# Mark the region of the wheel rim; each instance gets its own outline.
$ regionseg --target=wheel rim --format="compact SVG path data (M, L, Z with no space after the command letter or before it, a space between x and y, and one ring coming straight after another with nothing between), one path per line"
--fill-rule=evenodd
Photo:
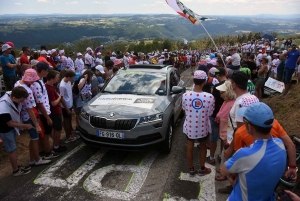
M172 142L172 128L173 130L172 125L170 125L169 128L169 150L171 148Z

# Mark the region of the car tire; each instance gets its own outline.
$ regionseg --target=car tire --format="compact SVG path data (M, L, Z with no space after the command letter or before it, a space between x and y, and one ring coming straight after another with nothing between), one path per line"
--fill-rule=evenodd
M179 118L180 119L184 118L185 114L185 111L183 109L180 111Z
M161 153L165 154L169 154L171 150L172 146L173 139L172 141L173 135L173 121L171 120L170 119L169 123L165 139L162 144L161 151L160 149Z

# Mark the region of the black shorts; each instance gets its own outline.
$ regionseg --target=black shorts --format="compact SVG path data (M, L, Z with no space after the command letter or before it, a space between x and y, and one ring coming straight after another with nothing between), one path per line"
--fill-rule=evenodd
M62 114L57 115L55 114L50 115L52 116L52 121L53 123L52 128L56 131L61 131L62 129Z
M47 123L47 119L41 114L40 113L40 118L44 128L45 132L45 134L50 135L51 135L52 131L52 126L49 126ZM51 115L48 116L51 118Z
M186 134L186 138L190 141L198 141L199 143L207 141L207 140L209 136L209 133L207 136L202 138L196 139L190 139Z
M64 108L62 108L62 112L63 118L71 118L72 117L72 113L71 115L68 114L66 109ZM72 108L71 108L68 110L72 111Z

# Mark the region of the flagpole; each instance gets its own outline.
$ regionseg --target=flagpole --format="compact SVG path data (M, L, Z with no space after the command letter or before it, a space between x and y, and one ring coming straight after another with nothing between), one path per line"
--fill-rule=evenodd
M207 30L204 26L202 22L200 20L200 23L203 28L206 32L213 43L218 53L219 53L219 49L215 43L213 39ZM226 68L226 67L225 63L223 59L223 55L222 53L221 59L223 63L225 68Z

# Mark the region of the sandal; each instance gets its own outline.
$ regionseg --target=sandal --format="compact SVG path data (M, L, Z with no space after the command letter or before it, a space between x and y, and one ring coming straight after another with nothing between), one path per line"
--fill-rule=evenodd
M222 175L219 175L215 177L215 180L218 181L223 181L227 180L227 177Z

